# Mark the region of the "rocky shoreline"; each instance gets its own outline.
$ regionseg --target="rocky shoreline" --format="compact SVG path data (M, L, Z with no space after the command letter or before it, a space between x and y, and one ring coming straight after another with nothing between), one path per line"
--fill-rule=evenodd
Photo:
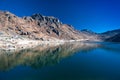
M33 48L39 45L48 44L54 45L53 44L55 45L62 44L65 42L62 40L48 41L34 40L26 38L21 38L23 37L19 38L21 37L17 38L16 38L8 36L6 36L2 37L4 36L0 37L0 50L4 50L9 51L14 50L18 50L30 48Z
M46 41L38 40L34 40L27 38L20 37L6 36L0 36L0 50L10 51L19 50L30 48L33 48L37 46L46 45L51 45L55 46L66 43L67 42L73 42L84 41L88 41L84 39L78 40L63 40L55 39Z

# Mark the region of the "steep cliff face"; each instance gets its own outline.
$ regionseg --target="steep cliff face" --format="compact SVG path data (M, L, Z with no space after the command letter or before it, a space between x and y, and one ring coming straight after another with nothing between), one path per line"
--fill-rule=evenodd
M49 36L51 36L59 39L72 40L82 39L86 36L83 34L82 35L79 31L73 30L75 29L71 26L66 24L62 24L62 22L58 21L60 20L54 17L47 16L43 16L39 14L35 14L31 16L33 20L34 19L35 20L40 32L41 32Z
M6 11L7 12L0 11L0 36L19 36L26 37L31 39L42 40L53 40L57 39L64 40L93 40L98 39L98 36L89 35L80 31L75 30L71 25L63 24L62 25L62 21L61 23L60 20L54 17L50 16L44 16L40 14L35 14L31 16L26 16L22 18L21 17L17 17L17 16L11 13Z
M1 31L0 35L3 36L20 36L27 37L33 39L43 38L44 36L44 39L52 39L52 37L50 38L51 37L44 34L40 31L40 29L36 23L38 22L36 21L32 18L30 17L26 17L22 18L18 17L13 14L9 12L0 12L0 33Z

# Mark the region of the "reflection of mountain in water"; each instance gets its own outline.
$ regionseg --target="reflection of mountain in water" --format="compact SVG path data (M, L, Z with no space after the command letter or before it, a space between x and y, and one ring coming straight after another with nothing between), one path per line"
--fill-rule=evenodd
M59 63L61 59L62 60L64 58L71 56L75 53L79 51L88 51L98 47L100 47L100 45L93 43L94 44L90 43L86 43L78 42L80 43L76 42L78 43L67 43L63 45L55 46L45 45L39 46L33 49L21 50L22 51L10 52L1 52L0 59L0 69L1 71L5 71L15 67L18 66L22 65L23 66L30 66L34 68L40 68L45 66L52 65Z

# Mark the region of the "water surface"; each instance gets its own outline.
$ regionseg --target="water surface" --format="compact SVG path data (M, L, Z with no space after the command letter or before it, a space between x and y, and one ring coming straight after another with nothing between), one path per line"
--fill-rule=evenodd
M104 42L100 43L98 42L88 42L90 43L84 42L77 42L75 43L65 43L67 44L57 46L45 45L38 46L32 49L28 49L19 51L11 52L1 51L0 54L0 80L120 80L120 44L118 43L110 43Z

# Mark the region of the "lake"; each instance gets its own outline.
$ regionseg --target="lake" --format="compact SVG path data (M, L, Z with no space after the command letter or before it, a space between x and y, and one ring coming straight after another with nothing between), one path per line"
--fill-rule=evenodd
M29 49L17 51L1 51L0 54L0 80L120 80L120 43L100 42L74 42L72 43L67 43L63 45L54 45L56 46L50 45L41 45L36 47L32 49Z

